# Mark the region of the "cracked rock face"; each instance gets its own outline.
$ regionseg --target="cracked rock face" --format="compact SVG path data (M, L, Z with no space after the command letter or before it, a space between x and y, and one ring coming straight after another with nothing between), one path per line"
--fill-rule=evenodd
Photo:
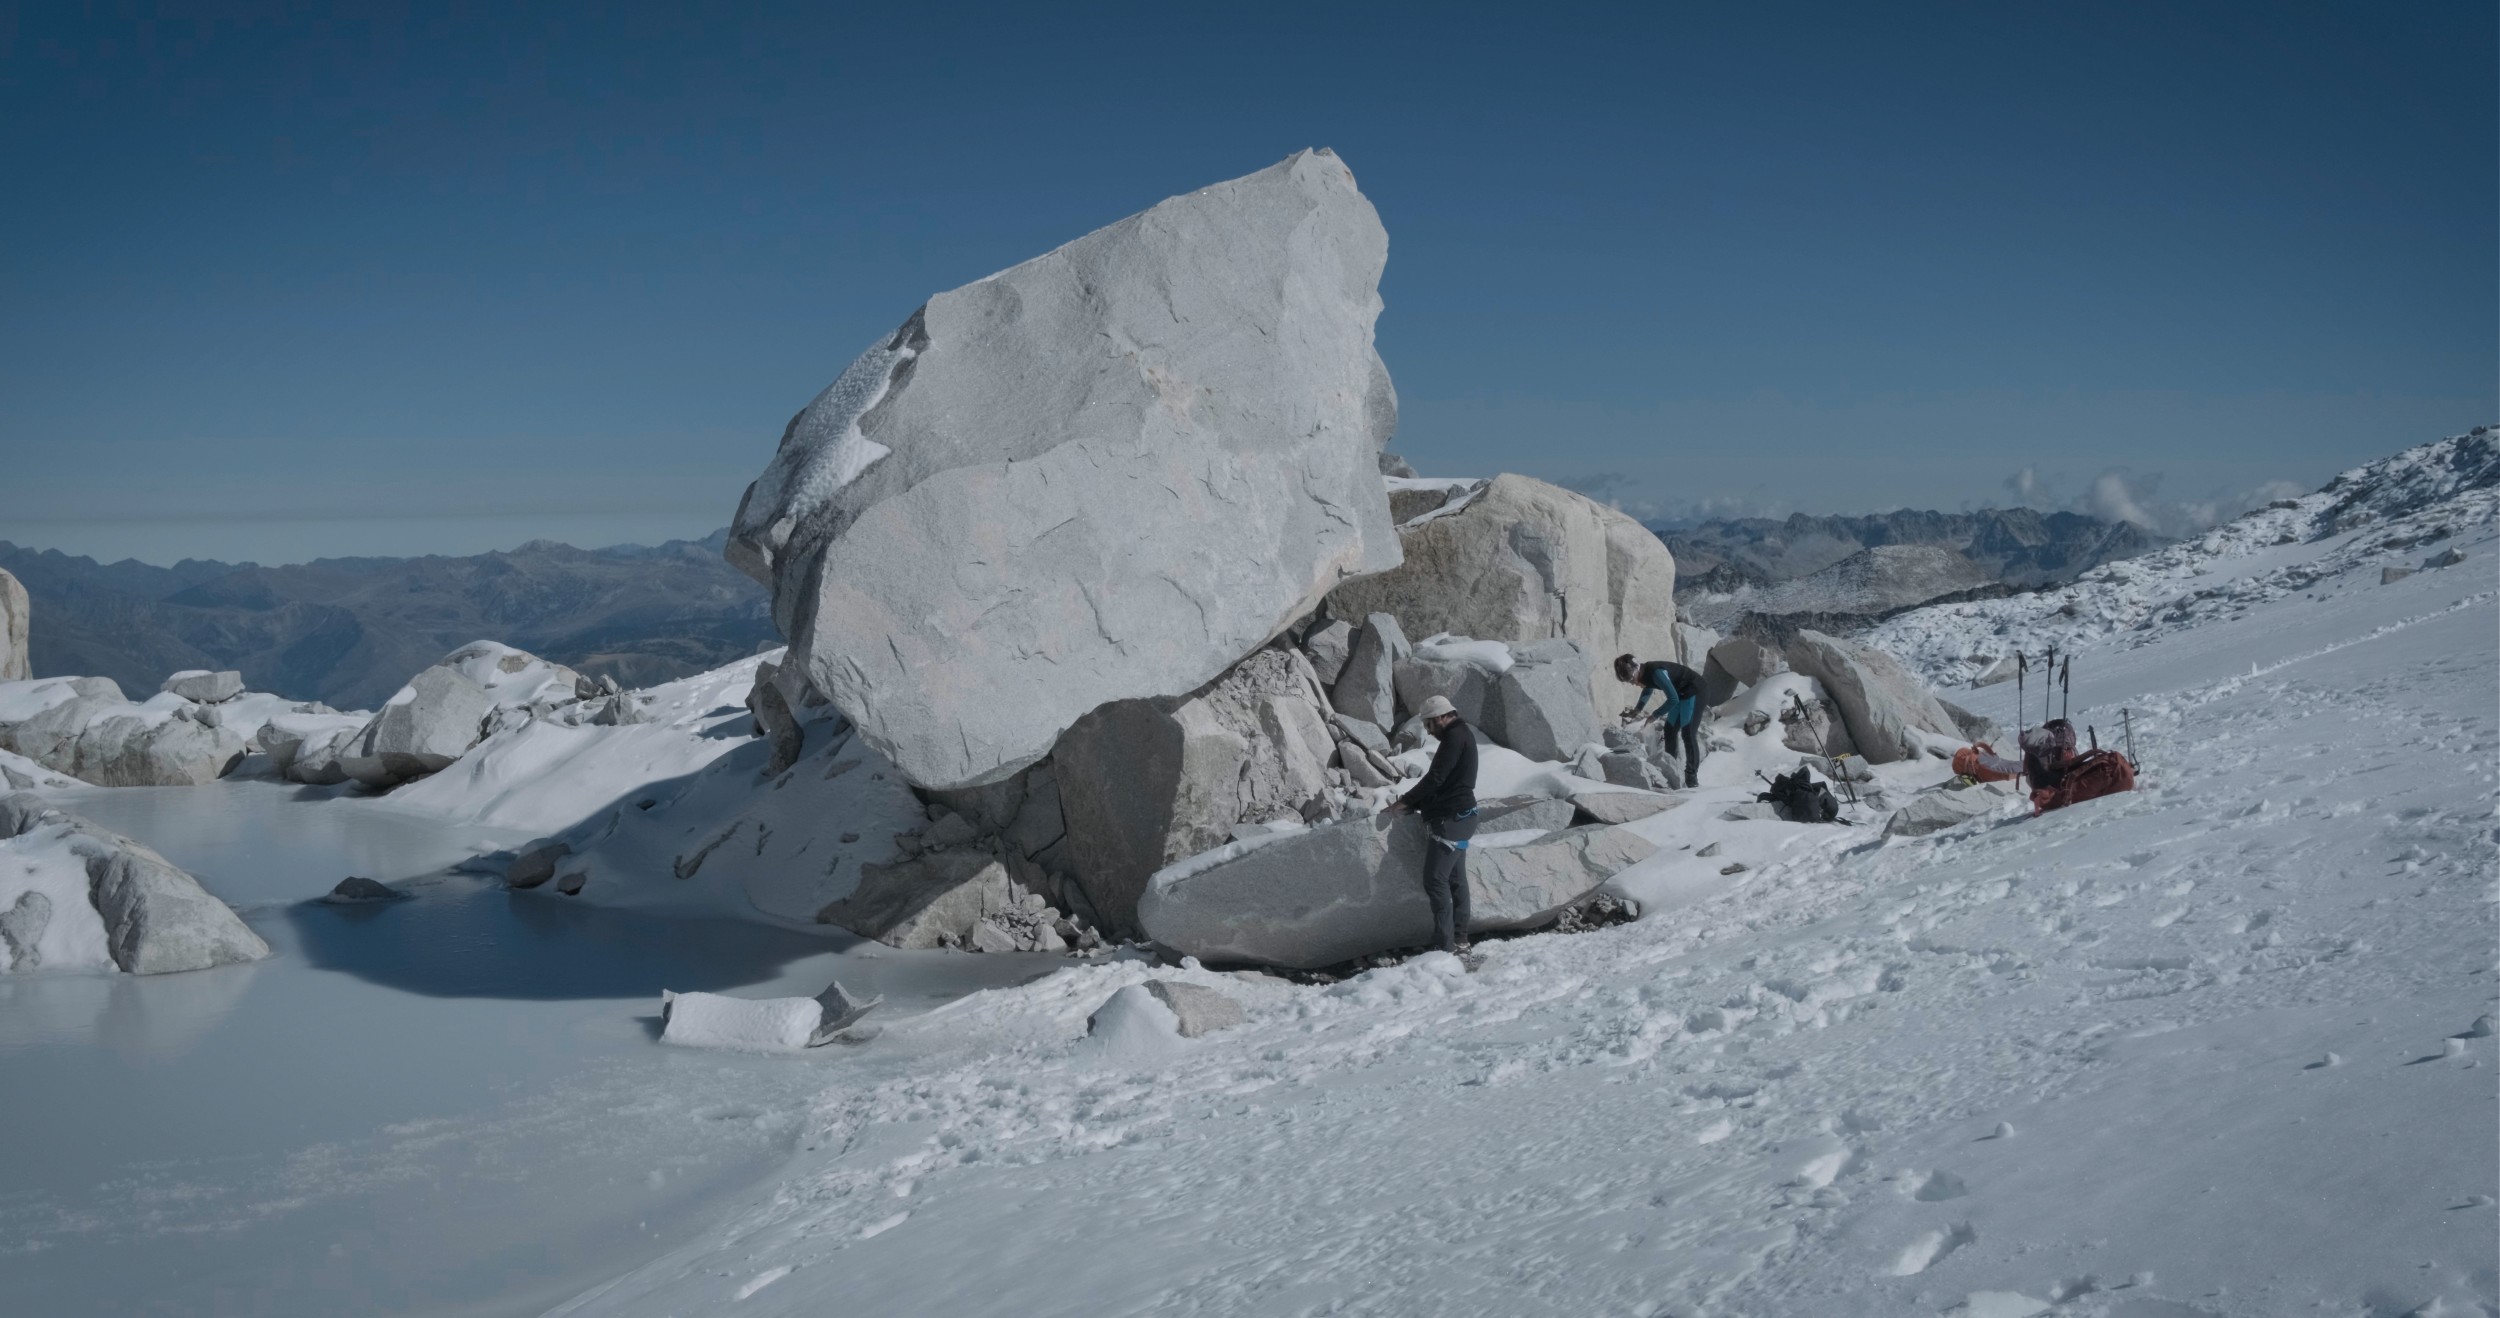
M28 594L20 582L9 572L0 569L0 681L28 680L32 677L28 654L30 604Z
M1387 236L1342 160L1314 150L1249 176L1173 199L1011 269L933 298L798 415L734 520L727 557L773 590L775 618L806 674L913 783L942 790L993 783L1040 759L1075 720L1109 701L1176 697L1199 688L1308 612L1340 583L1399 563L1376 455L1394 430L1395 396L1372 341Z

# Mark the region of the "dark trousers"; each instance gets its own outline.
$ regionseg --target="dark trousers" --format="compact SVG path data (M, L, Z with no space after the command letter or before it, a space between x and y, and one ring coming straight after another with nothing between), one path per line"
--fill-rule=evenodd
M1683 752L1683 771L1687 787L1697 786L1696 774L1700 760L1700 749L1698 733L1698 717L1693 721L1682 725L1680 729ZM1662 732L1663 748L1671 757L1675 750L1679 728L1667 725Z
M1467 848L1449 844L1465 842L1475 834L1476 820L1472 817L1428 822L1423 878L1435 928L1435 949L1454 952L1459 939L1465 936L1471 921L1471 897L1466 872Z

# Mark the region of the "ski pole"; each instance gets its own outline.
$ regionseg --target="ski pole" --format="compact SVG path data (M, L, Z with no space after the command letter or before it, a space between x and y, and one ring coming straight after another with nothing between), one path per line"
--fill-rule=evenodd
M2137 757L2136 750L2132 737L2131 709L2122 706L2122 724L2127 751L2127 756L2131 765L2141 772L2142 766Z
M2071 672L2071 655L2065 661L2059 673L2061 706L2060 718L2070 717Z

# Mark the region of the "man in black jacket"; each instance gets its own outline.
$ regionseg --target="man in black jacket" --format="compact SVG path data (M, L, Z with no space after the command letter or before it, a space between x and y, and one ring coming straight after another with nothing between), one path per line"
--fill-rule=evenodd
M1423 878L1433 917L1437 950L1456 952L1462 945L1471 919L1470 896L1465 868L1467 846L1476 830L1477 801L1474 792L1478 759L1473 729L1460 718L1447 697L1434 696L1427 699L1419 712L1426 726L1440 742L1424 779L1389 808L1393 813L1410 812L1422 816L1428 836Z

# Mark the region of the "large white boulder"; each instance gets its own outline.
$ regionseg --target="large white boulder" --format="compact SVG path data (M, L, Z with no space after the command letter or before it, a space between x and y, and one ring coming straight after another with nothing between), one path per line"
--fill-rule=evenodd
M496 641L478 640L458 648L412 678L351 738L341 741L327 737L303 739L286 776L309 784L352 778L370 787L385 788L442 770L498 729L539 719L610 724L636 721L628 698L564 666Z
M0 569L0 682L22 681L32 677L29 655L30 602L28 593L18 579L4 569Z
M797 415L733 521L728 558L773 589L775 618L803 671L915 784L946 789L997 781L1048 754L1062 731L1106 702L1184 696L1304 616L1338 584L1399 562L1376 454L1394 429L1395 395L1372 343L1387 236L1342 160L1309 150L1259 173L1174 198L1035 259L932 299Z
M45 830L84 866L86 900L101 923L104 950L119 969L134 974L171 973L258 960L269 956L270 948L229 907L205 891L194 878L142 844L78 816L55 809L32 793L0 796L0 839L15 839ZM31 933L21 927L10 940L31 943L43 932L39 923ZM20 926L31 922L33 904L20 900L9 909L28 908L16 918ZM57 903L48 901L45 923L61 918Z
M1314 970L1380 951L1427 945L1434 931L1420 873L1427 836L1413 817L1381 815L1245 840L1170 867L1154 875L1138 906L1144 934L1165 947L1212 962L1253 963ZM1521 845L1471 847L1467 863L1473 932L1539 927L1625 869L1654 853L1655 846L1627 829L1595 826L1550 832Z
M1596 717L1590 682L1591 666L1587 652L1574 640L1559 638L1510 646L1513 662L1495 685L1491 706L1486 712L1485 730L1496 742L1535 761L1571 760L1583 746L1601 741L1604 724Z
M1800 630L1785 648L1789 668L1814 678L1837 707L1855 751L1873 765L1919 757L1925 745L1920 732L1955 741L1962 736L1952 717L1914 677L1888 654L1811 630Z
M210 704L228 701L242 694L245 688L240 671L186 670L169 675L159 690L193 702Z
M1413 635L1446 634L1517 643L1564 637L1578 642L1591 660L1592 717L1604 719L1623 704L1611 670L1613 657L1626 651L1647 660L1676 654L1673 557L1657 537L1627 515L1568 490L1515 474L1504 474L1399 528L1404 565L1342 586L1329 599L1330 612L1339 618L1389 612Z
M1243 823L1298 822L1326 785L1325 764L1337 743L1309 668L1293 648L1278 646L1259 650L1205 690L1181 701L1116 701L1086 715L1062 737L1052 759L1065 823L1068 859L1097 915L1115 932L1134 930L1137 899L1150 875L1177 860L1224 844Z
M372 787L384 787L442 770L477 744L485 736L487 718L498 708L496 698L485 686L454 668L440 665L423 670L395 694L338 756L337 765L346 775Z

